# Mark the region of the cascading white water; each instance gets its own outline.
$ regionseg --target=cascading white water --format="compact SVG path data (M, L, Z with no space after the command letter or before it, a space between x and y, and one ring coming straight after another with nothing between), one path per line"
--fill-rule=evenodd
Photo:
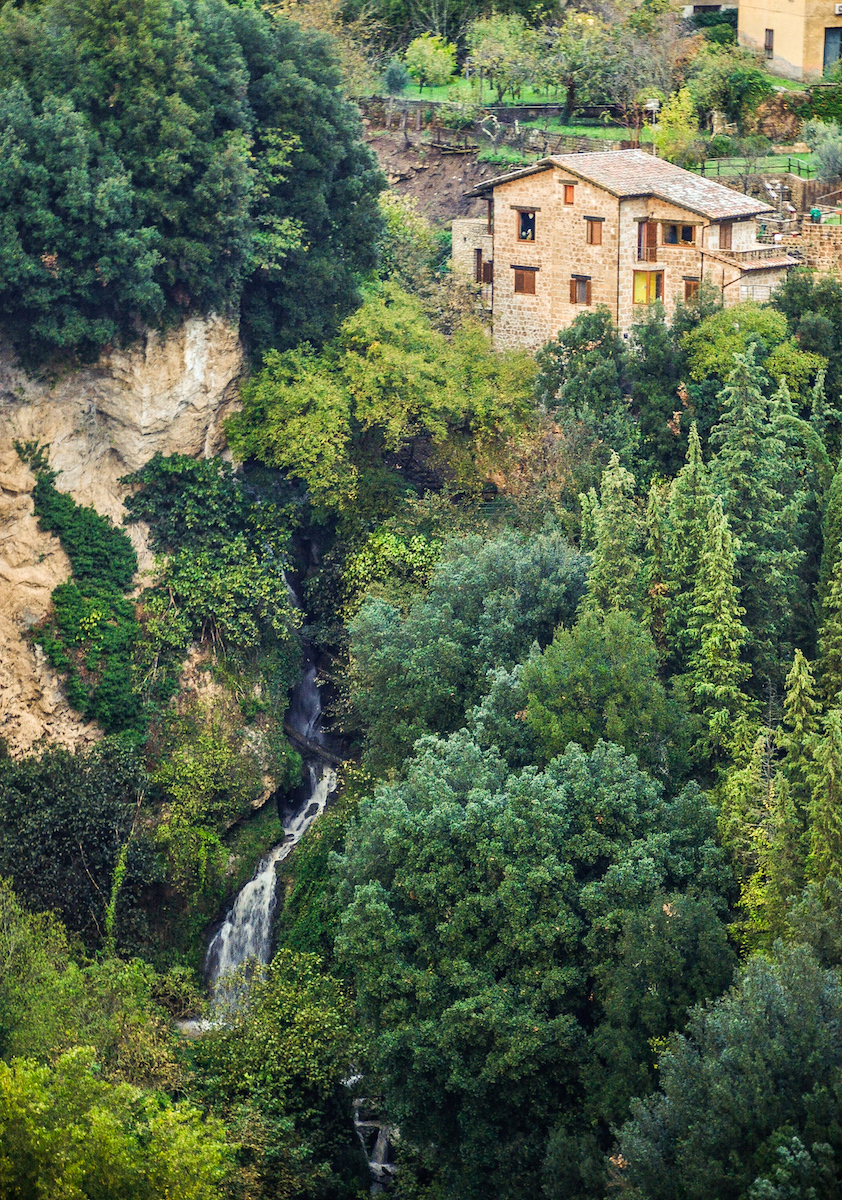
M285 827L285 839L262 858L251 881L242 888L219 930L209 944L205 962L206 973L213 992L221 999L226 989L219 982L250 960L268 963L271 947L271 928L276 889L276 866L288 856L313 822L324 810L328 798L336 786L336 773L331 768L310 762L306 766L311 792L301 810ZM287 716L288 724L309 741L315 743L322 741L318 726L322 712L314 664L308 663L292 695Z

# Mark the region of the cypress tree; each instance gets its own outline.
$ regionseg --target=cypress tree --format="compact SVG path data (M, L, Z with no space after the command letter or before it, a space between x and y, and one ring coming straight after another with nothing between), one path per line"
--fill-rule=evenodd
M589 599L605 612L622 609L640 617L642 606L643 574L642 552L643 529L634 495L635 483L632 474L620 465L619 457L615 450L602 477L599 504L593 511L594 552L589 581Z
M693 605L693 596L713 495L710 487L708 470L704 463L698 430L695 421L691 427L685 464L671 485L667 510L667 525L665 542L666 636L672 670L679 673L685 669L693 646L690 630L690 616Z
M739 659L749 634L740 619L745 611L739 603L739 594L735 581L734 543L721 501L715 500L710 509L695 588L689 626L698 647L691 658L689 679L697 707L706 719L708 727L707 747L713 751L730 741L735 719L747 711L748 701L741 685L751 676L750 667Z
M735 366L719 398L723 410L722 419L712 432L712 441L720 447L711 465L711 482L722 503L737 545L737 572L749 636L747 652L759 681L766 677L778 682L782 676L782 664L792 656L793 615L800 586L798 573L804 555L796 537L803 497L798 480L798 461L794 463L776 419L778 407L769 404L761 391L768 381L756 363L753 345L742 355L735 355Z

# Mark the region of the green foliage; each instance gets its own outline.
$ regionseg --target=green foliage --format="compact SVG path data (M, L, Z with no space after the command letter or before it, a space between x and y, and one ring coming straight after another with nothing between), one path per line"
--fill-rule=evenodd
M433 87L446 85L453 76L456 66L456 47L438 34L428 32L414 39L409 45L404 55L404 61L407 71L418 83L420 90L426 85Z
M363 307L345 322L338 338L319 355L307 347L266 356L264 368L243 389L243 411L227 423L231 446L240 458L253 457L280 468L305 485L315 508L325 514L357 508L381 517L389 514L377 510L376 487L389 464L411 478L416 454L428 457L431 442L435 466L464 485L475 487L486 460L530 414L532 370L525 354L495 354L480 327L469 321L449 339L432 327L419 302L391 282L372 292Z
M734 544L727 519L718 500L710 507L689 620L691 636L697 647L691 656L689 679L696 705L708 724L708 748L715 751L733 735L733 721L747 710L748 700L741 686L751 675L750 667L741 660L741 653L747 639L747 631L740 619L745 611L740 605L735 579Z
M689 371L693 379L702 380L711 377L724 381L732 372L735 354L744 354L751 344L759 342L767 353L785 340L787 332L786 325L775 310L752 302L746 302L730 307L705 318L699 325L684 334L682 344L688 358Z
M391 59L383 75L383 87L388 96L399 96L405 91L409 84L411 77L405 66L397 59Z
M355 273L372 267L378 226L375 198L382 180L360 138L359 115L340 97L338 73L324 39L289 22L218 0L151 0L130 13L122 0L98 0L94 5L52 0L34 9L5 12L0 24L2 166L0 170L0 280L0 314L22 354L39 361L61 350L94 357L105 344L131 337L137 321L156 324L191 311L240 314L244 331L256 347L327 336L355 301Z
M711 46L707 53L700 55L694 62L688 81L688 87L699 113L708 113L715 110L724 112L728 120L742 124L773 91L771 79L761 68L753 54L745 49L728 46L717 47Z
M627 613L614 610L604 615L593 611L583 612L571 630L560 629L543 654L527 659L521 678L527 701L525 718L534 733L544 762L563 752L571 741L591 751L601 739L619 744L656 777L681 775L686 766L687 746L682 725L686 725L686 714L675 700L669 701L657 674L657 657L651 636Z
M140 489L127 497L124 503L130 521L146 521L150 527L150 544L155 551L170 552L180 549L223 545L238 534L245 532L254 516L255 507L229 465L217 458L196 459L180 454L164 456L158 451L139 471L125 477L120 482Z
M802 585L798 574L804 557L796 532L805 498L797 454L785 442L777 405L766 400L763 394L764 376L755 363L754 351L750 348L746 355L736 355L727 386L719 396L723 414L710 439L719 449L711 464L711 485L720 498L734 539L737 573L749 636L747 651L759 679L769 678L781 683L785 665L792 661L793 614L798 604Z
M140 1092L126 1084L110 1084L97 1077L94 1052L80 1048L61 1056L54 1066L38 1066L24 1059L0 1064L0 1155L3 1188L10 1195L39 1195L87 1197L116 1194L129 1200L147 1200L170 1193L188 1200L213 1200L227 1175L227 1157L222 1130L217 1122L206 1122L199 1110L185 1103L170 1104L165 1098Z
M138 731L142 724L141 704L134 690L132 663L140 631L133 603L125 598L137 569L137 557L128 536L91 507L82 506L55 488L56 473L47 468L46 451L31 443L15 445L19 456L30 464L37 477L32 499L40 528L57 535L72 564L73 580L54 589L51 613L33 633L34 640L41 645L54 668L67 675L67 693L70 703L87 717L98 721L106 732Z
M219 459L195 460L179 454L168 457L157 454L138 472L122 480L142 488L125 501L130 520L149 522L151 544L161 553L155 586L143 593L141 613L144 633L137 664L138 686L148 694L167 697L167 682L182 664L190 640L208 644L219 656L226 655L239 662L241 674L246 662L260 660L268 689L276 696L284 694L297 678L300 650L295 632L301 618L290 601L285 577L291 512L257 492L257 496Z
M23 899L37 909L56 911L72 931L82 935L89 944L96 945L103 936L106 910L114 869L121 849L131 829L144 776L138 756L115 739L106 739L87 752L74 755L62 749L46 750L40 758L0 759L0 873L8 877Z
M511 667L527 656L533 641L546 646L559 624L571 622L584 586L584 562L554 530L528 539L507 532L484 542L478 537L452 543L431 579L426 595L414 602L405 617L394 606L378 599L365 603L350 625L352 701L366 737L366 764L377 773L400 766L416 739L431 731L447 731L460 727L467 709L477 703L487 688L487 672L494 666Z
M442 253L442 241L428 220L418 210L417 201L390 190L382 193L379 202L384 224L379 255L379 271L382 279L391 279L410 292L417 292L428 280L431 273L438 264Z
M666 639L670 661L680 672L685 669L692 646L690 620L697 575L700 567L704 537L713 496L709 481L709 473L704 463L696 423L691 426L686 462L671 484L667 506L665 546L666 618Z
M821 970L805 947L779 948L777 962L754 956L742 971L733 990L709 1009L697 1009L690 1020L687 1036L673 1039L658 1065L662 1094L633 1106L633 1119L623 1129L620 1145L622 1179L629 1194L653 1200L686 1200L712 1194L724 1200L768 1197L831 1196L838 1186L840 1145L837 1113L842 1047L839 1036L842 992L837 974Z
M497 92L497 104L502 104L506 91L511 91L513 98L517 96L521 87L536 75L536 59L539 42L535 31L529 27L523 17L515 13L497 13L474 20L467 29L466 38L471 64L475 72L482 72Z
M0 880L0 954L5 967L0 987L0 1051L4 1058L25 1057L46 1064L82 1045L92 1047L97 1057L97 1070L110 1081L128 1083L136 1087L178 1089L183 1085L185 1073L178 1056L177 1039L164 1010L158 1003L158 993L168 991L171 980L157 976L149 966L137 960L124 962L110 956L88 961L73 954L66 932L55 917L45 914L33 915L22 906L6 882Z
M573 1134L583 1129L576 1115L583 1101L583 1072L591 1062L600 1088L611 1086L620 1112L630 1081L624 1063L608 1067L610 1085L592 1056L594 1030L604 1022L603 1002L633 975L620 934L630 909L646 908L665 889L718 889L728 876L710 839L710 818L697 791L682 795L673 814L662 807L658 788L618 747L600 743L590 756L573 744L542 772L511 773L495 753L484 752L464 733L421 741L405 782L383 787L360 807L359 821L349 832L342 867L348 903L336 949L355 982L360 1015L371 1038L370 1063L384 1084L386 1105L405 1137L428 1148L444 1175L446 1195L511 1197L536 1194L549 1130L558 1123ZM629 998L625 1022L611 1001L619 1026L639 1037L664 1035L682 1001L652 963L665 1007L642 1015ZM724 982L722 954L714 952L689 993L709 994ZM605 965L598 997L594 993L592 977L597 961ZM637 973L632 987L647 990L651 978ZM647 937L647 924L639 925L635 950ZM372 956L375 943L387 952Z
M614 451L601 480L599 500L592 493L588 506L589 533L592 540L592 565L589 575L588 602L606 611L623 609L639 616L641 612L643 586L642 567L643 530L641 516L634 494L635 484L634 477L620 465L618 454Z
M613 325L609 310L602 306L579 315L575 321L544 346L537 356L539 371L536 387L538 398L564 424L579 424L584 427L587 436L604 444L609 451L616 451L628 467L638 437L623 397L627 355L623 341Z
M238 1007L223 1015L219 1024L205 1035L196 1049L197 1088L208 1106L221 1113L238 1134L237 1164L254 1189L248 1194L284 1200L361 1197L368 1170L353 1142L349 1094L342 1081L351 1073L357 1048L349 1002L337 980L321 972L319 957L281 949L261 974L253 978Z

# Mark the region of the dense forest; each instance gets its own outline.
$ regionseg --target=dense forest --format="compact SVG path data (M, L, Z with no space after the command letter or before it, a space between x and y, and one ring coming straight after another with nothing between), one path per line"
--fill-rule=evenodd
M239 321L252 365L225 433L235 461L157 455L127 479L126 522L147 528L156 570L142 578L128 532L70 497L43 444L19 441L41 529L59 538L72 571L29 636L61 678L70 704L104 733L92 749L0 757L0 1196L345 1200L370 1194L369 1168L351 1116L359 1097L391 1136L394 1200L697 1200L836 1200L842 1172L842 282L796 269L768 303L723 307L714 289L669 313L653 304L625 339L602 308L585 312L534 355L493 350L474 289L449 278L447 237L386 186L367 148L330 36L284 12L215 0L46 0L0 5L0 314L4 338L31 371L61 372L138 333L215 310ZM233 1003L212 1005L201 970L210 932L284 830L281 818L301 797L302 757L283 720L307 652L317 656L341 782L327 810L280 869L272 962L235 980ZM411 22L398 3L378 14L397 44Z

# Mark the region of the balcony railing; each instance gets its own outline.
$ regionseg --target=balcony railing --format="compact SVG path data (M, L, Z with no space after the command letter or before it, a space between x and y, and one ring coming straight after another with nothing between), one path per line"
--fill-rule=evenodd
M790 248L780 244L771 244L747 250L719 250L721 254L737 261L754 261L777 258L784 254L792 254Z

